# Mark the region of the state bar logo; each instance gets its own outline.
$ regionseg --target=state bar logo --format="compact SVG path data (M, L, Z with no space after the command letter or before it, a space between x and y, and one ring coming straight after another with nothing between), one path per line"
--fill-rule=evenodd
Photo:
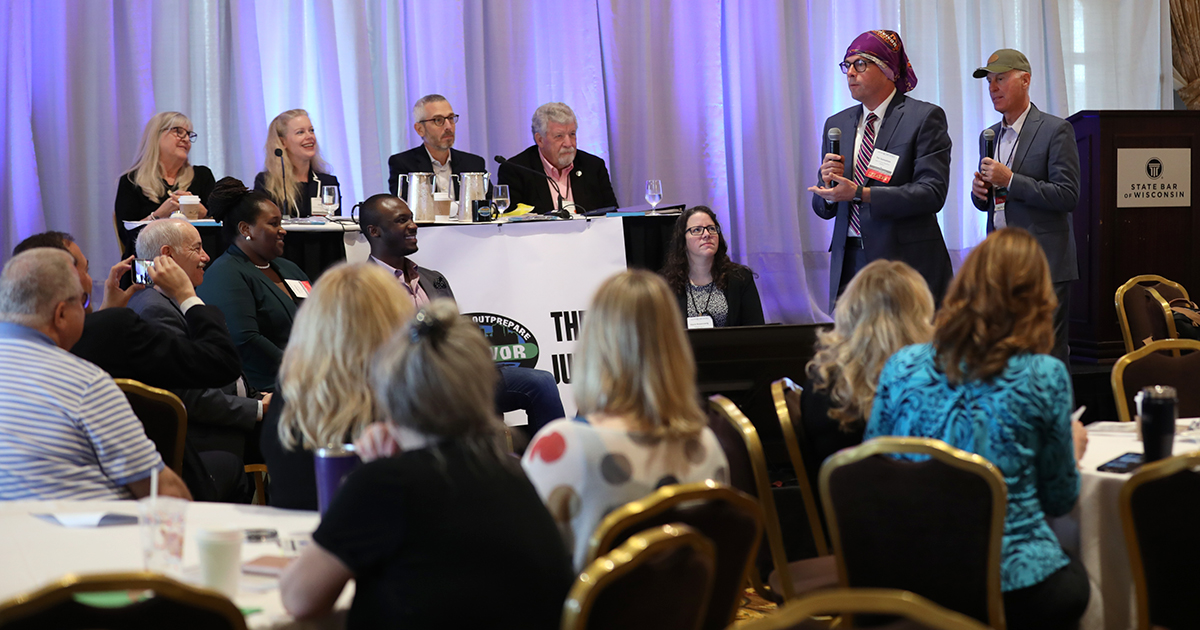
M1163 173L1163 166L1161 161L1157 158L1151 158L1146 165L1146 172L1149 178L1154 179L1158 179L1162 177Z
M517 321L502 315L481 312L479 313L464 313L463 316L468 317L478 325L492 346L493 359L496 364L505 367L518 367L535 368L538 361L539 347L535 337L529 329Z

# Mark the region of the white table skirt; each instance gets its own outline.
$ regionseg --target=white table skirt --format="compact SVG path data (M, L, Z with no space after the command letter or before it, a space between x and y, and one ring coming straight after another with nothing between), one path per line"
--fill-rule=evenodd
M136 525L93 528L67 528L33 517L34 513L101 512L137 515L137 505L131 501L19 501L0 503L0 602L37 589L72 573L81 574L143 570L139 529ZM194 532L203 527L226 528L273 528L282 536L312 533L320 522L316 512L282 510L259 506L195 502L188 506L183 556L184 582L198 582L198 551ZM282 605L276 579L243 574L235 604L244 609L262 609L246 617L250 628L340 628L344 626L344 614L353 597L353 581L348 585L337 604L338 613L312 622L297 622L288 615ZM243 562L264 555L282 555L279 545L273 541L264 543L244 543L242 549Z

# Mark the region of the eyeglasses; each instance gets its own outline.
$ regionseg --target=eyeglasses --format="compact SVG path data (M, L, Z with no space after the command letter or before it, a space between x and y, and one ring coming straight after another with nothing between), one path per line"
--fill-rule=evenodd
M720 230L718 226L714 225L709 225L707 226L697 226L686 229L686 233L691 236L700 236L707 232L708 234L715 235L719 234Z
M195 142L198 136L195 132L189 131L182 127L177 126L169 129L168 131L174 135L179 139L183 139L186 137L191 142Z
M868 68L870 63L868 60L860 58L852 62L844 61L838 64L843 74L847 74L850 67L853 66L857 73L864 73Z
M443 127L448 120L452 124L456 124L461 117L459 114L453 114L450 116L437 116L432 118L416 121L419 123L431 123L437 127Z

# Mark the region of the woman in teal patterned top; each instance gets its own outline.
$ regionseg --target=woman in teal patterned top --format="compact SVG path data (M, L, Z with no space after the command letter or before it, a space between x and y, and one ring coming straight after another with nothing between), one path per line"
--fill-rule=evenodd
M1070 512L1078 496L1080 481L1077 462L1086 446L1086 430L1070 419L1072 396L1070 375L1062 362L1045 354L1053 345L1052 315L1056 304L1045 255L1029 232L1009 227L995 232L972 252L953 281L937 318L934 342L906 347L890 358L881 375L865 438L888 435L936 438L958 448L981 455L1000 468L1008 488L1008 502L1002 548L1001 582L1009 628L1073 628L1087 606L1089 591L1087 574L1077 560L1067 556L1045 519Z

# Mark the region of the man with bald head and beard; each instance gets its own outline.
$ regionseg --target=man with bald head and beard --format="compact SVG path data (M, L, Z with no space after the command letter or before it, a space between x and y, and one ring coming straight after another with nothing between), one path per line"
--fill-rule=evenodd
M418 310L434 299L443 298L454 300L454 295L447 280L441 273L431 269L419 267L408 257L418 252L417 235L418 228L406 203L394 195L379 194L369 198L361 204L359 211L359 224L371 247L370 262L380 265L397 278ZM543 425L565 415L557 387L551 374L543 370L518 367L500 367L501 381L496 398L497 410L502 413L519 409L525 410L529 421L529 438Z

